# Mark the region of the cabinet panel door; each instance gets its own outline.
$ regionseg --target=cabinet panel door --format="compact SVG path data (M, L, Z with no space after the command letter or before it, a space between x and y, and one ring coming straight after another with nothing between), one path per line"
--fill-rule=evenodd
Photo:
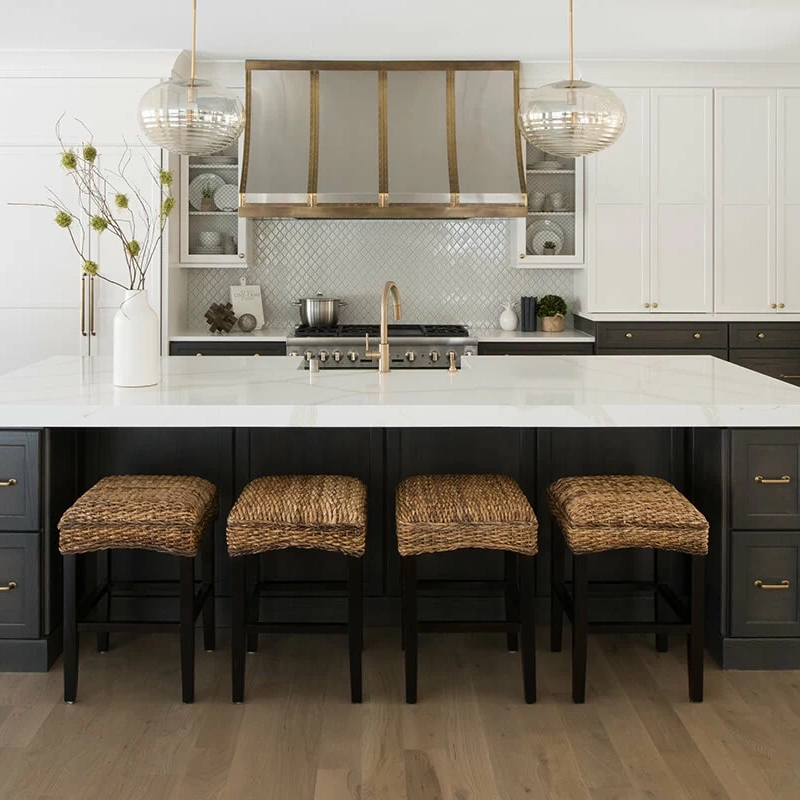
M775 301L775 232L776 199L775 150L776 95L774 90L758 89L716 90L715 119L715 195L716 229L715 310L726 312L762 312L771 310Z
M713 309L713 132L712 121L713 97L711 89L682 90L653 90L651 97L651 254L651 307L659 312L704 312Z
M797 313L800 309L800 90L779 90L777 112L777 144L778 148L777 171L777 301L780 309L788 313Z
M619 140L608 149L589 158L589 194L590 198L589 261L592 310L615 312L633 311L641 312L650 295L649 276L649 90L619 90L618 94L625 104L628 116L626 128Z

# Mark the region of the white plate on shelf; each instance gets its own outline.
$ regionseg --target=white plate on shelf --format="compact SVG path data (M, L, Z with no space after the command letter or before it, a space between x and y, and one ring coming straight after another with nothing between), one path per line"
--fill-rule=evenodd
M539 161L533 163L532 168L535 170L559 170L563 169L563 165L559 162L555 161Z
M234 211L238 209L239 194L237 185L232 184L225 184L217 189L214 194L214 202L218 209L226 211Z
M195 255L223 255L223 246L211 247L205 247L198 245L192 250L190 254Z
M198 160L205 164L232 165L237 164L237 157L231 156L213 155L215 156L202 156L198 157Z
M213 173L201 173L194 178L190 183L188 188L189 202L192 207L196 210L201 210L203 195L203 189L207 184L210 188L213 196L218 189L226 184L225 179Z
M539 256L544 255L544 246L546 242L551 241L556 245L555 250L555 255L560 254L563 248L565 236L562 228L553 221L546 219L540 219L533 222L529 227L526 235L528 252Z

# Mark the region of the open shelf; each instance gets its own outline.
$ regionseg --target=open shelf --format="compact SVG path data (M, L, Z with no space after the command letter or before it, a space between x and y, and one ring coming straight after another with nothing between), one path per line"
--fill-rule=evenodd
M190 163L189 166L190 169L197 169L201 168L205 169L222 170L220 169L231 170L238 170L238 164L214 164L194 163Z
M570 216L576 213L574 210L570 211L563 211L531 211L527 212L528 216Z
M238 215L238 211L202 211L192 210L187 213L192 216L217 216L234 215Z
M526 173L537 174L575 174L575 169L558 169L546 170L526 169Z

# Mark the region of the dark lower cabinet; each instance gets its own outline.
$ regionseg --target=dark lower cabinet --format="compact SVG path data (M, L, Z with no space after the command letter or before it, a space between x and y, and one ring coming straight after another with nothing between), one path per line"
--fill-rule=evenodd
M800 385L800 350L735 349L730 351L730 360L736 364L777 379L783 380L793 384Z
M40 599L41 591L40 568L40 535L36 533L0 533L0 637L8 639L27 639L39 637L40 632Z
M737 531L732 534L731 588L731 634L735 637L800 637L800 594L797 589L800 578L800 531L785 532Z
M286 355L286 342L275 341L231 342L225 340L217 342L202 341L194 342L181 341L177 342L170 342L169 350L171 356L278 356Z
M699 348L679 349L675 348L667 349L637 348L632 347L623 349L613 348L606 348L602 350L598 350L598 355L613 355L618 356L623 355L634 356L663 356L667 355L680 356L692 355L695 356L713 356L722 360L728 360L728 351L725 349L705 349Z
M597 324L597 351L602 352L608 349L620 349L691 350L702 351L728 349L728 323L703 322L699 323L665 322L641 323L603 322Z
M584 342L563 342L497 341L499 342L480 342L478 346L478 355L592 355L594 351L594 343L590 341Z

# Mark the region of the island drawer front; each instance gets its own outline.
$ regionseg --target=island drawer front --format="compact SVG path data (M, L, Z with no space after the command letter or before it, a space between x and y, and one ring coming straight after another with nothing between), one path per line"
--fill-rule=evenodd
M800 348L800 323L737 323L730 323L730 348Z
M608 348L601 351L599 355L656 355L660 356L669 355L675 355L680 356L689 355L698 356L707 355L716 357L722 360L727 360L728 356L728 349L689 349L673 348L661 350L662 349L640 348Z
M478 346L478 355L552 355L556 356L567 355L592 355L594 351L594 342L589 342L563 343L563 344L540 342L481 342Z
M233 356L286 356L286 346L284 342L229 342L222 341L218 342L170 342L170 356L204 356L208 355Z
M40 446L39 433L34 431L0 431L0 530L34 531L39 529L39 480Z
M782 530L800 530L800 430L736 430L732 432L732 528L737 529Z
M800 382L800 350L796 353L786 349L762 350L744 349L731 350L730 360L734 363L763 374L796 385Z
M638 323L631 324L621 323L599 323L597 337L598 348L651 348L660 350L665 349L694 349L703 350L728 348L728 328L726 323Z
M38 638L40 629L39 535L31 533L0 533L0 638Z
M732 533L731 590L731 635L738 637L800 637L800 608L798 588L800 577L800 532L760 532L740 531Z

